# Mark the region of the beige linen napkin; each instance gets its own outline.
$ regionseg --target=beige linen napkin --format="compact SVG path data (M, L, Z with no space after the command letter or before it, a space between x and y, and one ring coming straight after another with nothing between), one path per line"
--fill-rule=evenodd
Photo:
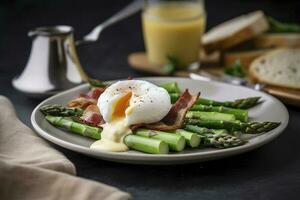
M0 199L7 200L15 200L19 199L26 200L35 200L39 199L52 200L80 200L101 199L110 200L129 199L130 195L115 188L107 185L73 176L76 172L74 165L63 155L51 147L44 141L40 138L29 128L19 121L15 113L13 106L7 98L0 96Z

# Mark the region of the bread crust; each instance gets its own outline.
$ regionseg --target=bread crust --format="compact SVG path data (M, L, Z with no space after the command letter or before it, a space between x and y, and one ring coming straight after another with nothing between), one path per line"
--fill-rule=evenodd
M279 54L291 51L298 51L300 56L300 49L294 49L283 48L279 49L273 50L266 54L255 59L252 63L249 68L249 74L250 78L253 82L257 82L264 83L270 85L293 89L300 90L300 87L296 86L294 86L282 83L273 82L269 80L267 80L260 76L256 71L257 67L260 66L260 65L262 61L270 58Z
M240 61L242 66L247 70L249 69L249 67L253 61L254 60L259 57L265 54L271 50L267 49L261 49L259 50L240 51L228 51L223 53L223 58L222 58L224 66L230 66L237 60L239 60Z
M212 41L206 41L205 37L206 37L210 34L216 30L213 29L205 34L204 33L203 40L203 47L205 51L209 53L216 50L224 50L234 46L238 44L248 40L268 30L269 26L269 24L263 12L261 11L256 11L248 14L249 16L256 15L259 17L254 21L254 22L244 27L229 35L226 35L226 37L219 37ZM238 18L234 18L215 27L216 28L221 26L225 26L235 20L238 20Z
M272 33L274 34L269 33L267 34L263 34L256 37L251 41L253 44L254 48L267 48L286 47L300 47L300 34L298 33Z

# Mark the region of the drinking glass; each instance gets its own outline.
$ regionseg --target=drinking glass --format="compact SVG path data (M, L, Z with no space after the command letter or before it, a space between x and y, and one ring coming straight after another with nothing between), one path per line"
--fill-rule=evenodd
M201 48L201 38L205 29L206 17L203 0L145 0L144 10L142 14L143 34L148 59L151 63L162 66L175 60L180 68L186 68L192 64L199 63L199 52Z

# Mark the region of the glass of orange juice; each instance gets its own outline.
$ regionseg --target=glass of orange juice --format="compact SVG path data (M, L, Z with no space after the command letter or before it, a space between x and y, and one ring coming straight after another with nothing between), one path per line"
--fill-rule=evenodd
M192 64L199 63L199 52L201 48L201 38L205 29L206 17L203 0L145 0L144 10L142 14L143 32L146 50L148 59L151 63L162 66L169 63L169 58L175 58L177 61L180 68L186 68Z

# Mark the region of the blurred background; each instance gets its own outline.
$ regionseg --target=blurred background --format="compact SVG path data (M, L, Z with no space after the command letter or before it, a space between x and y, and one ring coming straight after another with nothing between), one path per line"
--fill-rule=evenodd
M0 0L0 21L1 25L0 38L0 73L7 73L7 81L14 77L16 74L20 73L25 65L29 55L31 46L31 40L27 35L28 31L33 28L40 26L53 25L72 25L75 29L75 38L79 39L89 32L92 28L106 19L130 2L130 0L86 0L82 1L76 0ZM127 55L132 52L143 50L144 46L142 37L140 13L133 16L105 30L97 43L90 45L78 47L78 52L81 62L88 74L96 78L109 79L123 78L130 75L137 76L144 75L131 70L127 63ZM282 21L293 22L300 22L300 0L294 0L206 0L206 9L208 14L207 25L207 29L223 21L254 10L261 9L267 14Z
M18 114L22 121L30 126L29 116L32 110L41 100L27 98L21 93L16 91L12 86L11 82L14 77L22 72L30 53L31 45L31 40L27 35L28 31L39 26L60 25L69 25L74 27L75 31L74 35L76 39L80 39L97 25L102 22L129 3L131 0L86 0L82 1L76 0L0 0L0 60L0 84L4 86L0 89L0 93L11 99L15 105L17 110L23 110ZM149 75L134 70L130 68L127 62L127 57L130 53L144 50L144 46L141 25L141 14L139 13L116 24L106 29L102 32L98 42L90 45L81 46L77 47L78 55L82 65L86 71L91 77L104 80L108 80ZM264 11L268 15L286 22L300 22L300 0L206 0L206 9L208 16L206 30L224 21L245 13L259 9Z

